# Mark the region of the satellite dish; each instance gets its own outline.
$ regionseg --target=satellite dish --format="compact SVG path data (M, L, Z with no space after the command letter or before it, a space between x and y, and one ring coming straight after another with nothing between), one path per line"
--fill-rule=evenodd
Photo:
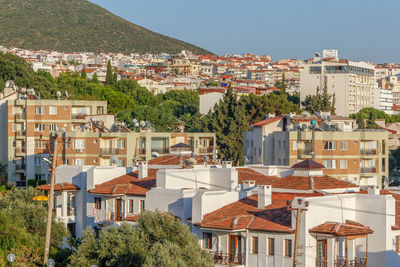
M315 56L318 57L320 57L321 56L319 52L315 52Z
M140 121L140 126L143 127L145 126L145 121Z
M134 124L138 123L138 120L134 118L132 121Z
M317 124L316 120L311 120L310 124L311 122L311 125L316 125Z
M69 95L67 91L65 91L66 98L69 98Z
M134 125L135 127L139 127L139 123L137 121Z
M66 128L65 127L61 127L60 131L61 129L61 132L66 132Z
M62 92L58 91L56 93L58 100L60 98L62 94L60 93Z
M149 121L146 121L145 123L145 127L148 128L150 128L151 125Z
M160 154L158 152L154 151L152 153L152 157L156 158L160 157Z
M30 88L31 89L26 89L26 91L29 95L33 95L35 93L34 89ZM23 91L25 88L22 89L22 90Z
M303 130L306 130L307 129L307 125L306 124L302 124L301 126Z
M6 89L7 88L10 87L10 82L8 79L5 84Z

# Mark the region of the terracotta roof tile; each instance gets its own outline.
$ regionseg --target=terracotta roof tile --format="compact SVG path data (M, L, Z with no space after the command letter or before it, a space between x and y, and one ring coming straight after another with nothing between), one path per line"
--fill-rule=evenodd
M78 191L79 189L79 187L73 184L65 182L62 183L56 184L55 183L54 190L57 191ZM43 190L47 191L50 190L50 184L46 184L48 185L41 185L35 188L38 190Z
M333 177L327 176L315 176L311 177L297 176L289 176L282 178L275 182L271 184L273 188L277 188L297 190L314 190L312 189L319 190L329 189L350 188L358 188L359 186L344 180L337 179Z
M323 224L316 226L309 230L310 233L321 234L329 234L337 236L351 236L371 234L374 232L370 228L354 221L346 220L345 223L330 222L326 222Z
M253 180L259 185L268 185L279 180L281 178L274 176L267 176L252 169L248 168L237 168L238 174L238 178L239 184L242 184L244 180Z
M152 159L149 161L149 165L179 165L179 156L177 155L165 155L167 156L163 156L156 158ZM203 157L198 155L195 155L195 158L197 162L197 164L203 164L204 162ZM182 156L183 160L183 162L187 159L191 158L191 156ZM216 163L211 161L211 159L210 158L209 164L216 164Z
M321 193L300 194L284 193L272 193L272 204L265 207L265 209L257 209L257 195L252 195L223 207L205 215L201 223L197 224L203 228L209 228L233 230L246 229L264 231L275 231L279 232L292 233L293 231L291 227L291 212L286 208L287 200L291 201L296 197L303 197L322 196Z
M269 118L259 122L252 125L254 127L261 127L274 122L281 120L283 118L280 116L274 116L276 117Z
M309 159L302 161L293 165L291 168L296 169L321 169L326 168L323 165L317 162L313 161Z

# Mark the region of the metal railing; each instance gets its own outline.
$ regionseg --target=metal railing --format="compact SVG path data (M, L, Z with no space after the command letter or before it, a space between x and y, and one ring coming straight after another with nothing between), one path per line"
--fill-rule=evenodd
M360 169L360 173L376 173L376 167L361 167Z
M359 258L349 259L345 257L338 257L335 261L335 267L366 267L367 265L367 259L365 258Z
M298 149L298 152L299 156L302 155L312 155L312 149Z
M100 148L100 155L119 155L119 148Z
M208 153L213 153L214 148L212 147L200 147L199 149L199 153L201 154Z
M363 155L376 155L377 151L376 149L360 149L360 154Z
M16 166L15 164L15 169L18 170L25 170L25 166L26 168L25 164L17 164Z
M17 113L16 115L15 113L15 118L18 119L25 119L26 117L26 113Z
M211 259L213 260L215 264L226 265L244 265L245 263L244 253L237 253L235 254L225 253L221 251L210 251Z
M25 136L26 134L26 130L17 130L19 131L15 131L15 134L18 136Z
M169 154L170 152L169 153L169 148L165 147L167 148L151 148L152 152L156 152L160 154Z
M72 114L72 119L85 119L85 118L87 115L88 114L80 113L75 113L77 114Z

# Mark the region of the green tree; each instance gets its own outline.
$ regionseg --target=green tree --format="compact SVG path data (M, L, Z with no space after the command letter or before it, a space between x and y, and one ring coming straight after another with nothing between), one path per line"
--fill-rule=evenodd
M361 129L366 129L366 126L364 117L363 113L361 113L358 119L358 128Z
M285 78L285 74L283 71L282 78L280 85L280 93L282 94L286 94L287 87L286 84Z
M118 80L118 76L117 73L114 73L113 76L113 84L116 84Z
M372 112L370 112L369 117L366 123L366 128L369 129L379 129L380 127L376 124L375 119L376 121L376 113Z
M145 212L139 215L137 228L135 228L125 223L120 226L107 226L103 227L96 238L96 233L92 230L86 230L80 242L80 244L74 251L70 258L69 266L88 266L95 263L98 267L109 266L197 266L212 266L210 258L208 254L200 248L197 238L191 233L189 228L171 215L149 212Z
M42 266L43 256L43 247L45 239L47 212L47 207L41 203L32 200L33 197L43 193L30 187L26 189L15 189L8 191L4 194L0 194L0 262L5 260L7 254L13 252L16 256L15 266ZM53 218L51 235L50 252L51 256L55 255L59 250L63 240L67 235L67 231L64 224L58 222Z
M81 72L81 78L85 79L86 81L87 77L87 74L85 68L83 68Z
M327 84L325 83L323 90L321 95L319 87L317 87L315 95L307 95L302 103L303 106L305 110L309 112L314 114L318 112L325 111L329 111L333 114L335 114L336 109L335 108L336 101L335 94L331 95L328 93Z
M112 85L113 83L113 75L112 70L111 63L112 62L108 61L107 66L107 70L106 74L105 83L107 85Z

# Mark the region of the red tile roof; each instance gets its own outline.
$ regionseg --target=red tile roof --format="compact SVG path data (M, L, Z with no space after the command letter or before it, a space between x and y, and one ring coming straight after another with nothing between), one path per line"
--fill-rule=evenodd
M156 158L152 159L149 161L149 165L179 165L179 156L177 155L165 155L167 156L163 156ZM204 162L203 157L198 155L195 155L195 158L197 162L197 164L203 164ZM187 159L191 158L191 156L182 156L183 158L183 162ZM214 161L213 163L210 159L209 163L212 164L216 164Z
M57 191L78 191L79 189L79 187L73 184L65 182L62 183L56 184L55 183L54 190ZM49 191L50 189L50 184L46 184L48 185L41 185L35 188L38 190L42 190Z
M319 193L302 194L282 193L272 193L272 204L267 206L263 209L257 209L257 195L252 195L223 207L205 215L201 223L196 224L202 228L207 228L233 230L244 229L263 231L273 231L287 233L293 233L291 226L291 211L287 209L287 200L291 201L296 197L302 197L323 196Z
M268 185L279 180L281 178L274 176L267 176L252 169L248 168L237 168L238 174L238 180L239 184L242 184L244 180L253 180L259 185Z
M156 175L157 169L148 169L148 177L138 180L138 172L136 171L132 173L121 176L104 183L95 186L95 189L89 191L90 193L95 194L119 194L134 195L145 196L148 191L153 187L155 187L156 183Z
M266 125L277 121L282 119L282 117L280 116L274 116L276 117L269 118L259 122L252 125L254 127L261 127Z
M316 226L309 230L310 233L319 234L328 234L338 236L351 236L371 234L374 232L370 228L354 221L346 220L345 223L330 222L326 222L323 224Z
M302 161L293 165L291 168L298 169L321 169L326 168L321 164L316 162L309 159Z
M282 178L275 182L271 184L273 188L277 188L297 190L314 190L312 189L319 190L329 189L350 188L358 188L359 186L344 180L337 179L333 177L327 176L315 176L311 177L297 176L289 176Z

